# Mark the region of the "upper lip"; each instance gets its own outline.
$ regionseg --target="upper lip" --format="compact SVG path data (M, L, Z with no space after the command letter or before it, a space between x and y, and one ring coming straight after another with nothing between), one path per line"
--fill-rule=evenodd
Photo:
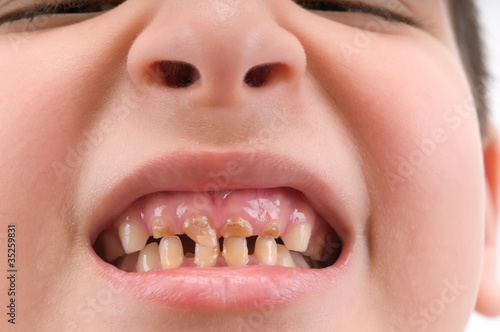
M101 195L92 198L96 207L88 223L84 225L83 233L92 243L102 231L112 223L128 206L141 197L155 192L172 191L216 191L240 189L261 188L290 187L303 193L312 207L337 233L344 245L354 230L354 225L349 219L349 215L345 204L332 183L326 182L316 169L300 161L286 156L260 152L254 153L205 151L193 153L172 153L144 162L132 169Z

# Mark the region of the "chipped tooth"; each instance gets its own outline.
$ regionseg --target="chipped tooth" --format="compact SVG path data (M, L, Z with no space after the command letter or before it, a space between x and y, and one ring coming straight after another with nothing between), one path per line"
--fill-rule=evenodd
M309 242L311 235L312 228L310 224L306 223L299 223L286 234L281 236L284 244L286 245L287 249L296 251L303 252L307 250Z
M290 267L295 268L296 266L291 255L289 251L284 245L278 244L277 247L277 265L283 266L286 267Z
M256 241L255 246L254 254L258 259L261 264L266 265L276 265L277 261L277 245L275 240L273 237L265 236L259 236Z
M137 266L136 268L137 272L147 272L151 270L157 266L160 262L160 258L158 246L157 242L152 242L139 252L139 256L137 262Z
M136 268L139 255L139 252L133 252L135 253L124 255L117 259L116 266L119 269L128 272L134 272Z
M270 237L277 238L280 236L281 230L281 225L279 221L277 220L273 220L263 228L259 234L259 236L266 236Z
M137 223L130 221L125 221L119 225L118 232L120 240L124 250L127 254L142 250L145 246L149 237L148 233L139 225Z
M228 237L224 238L223 247L223 252L222 254L228 266L243 266L247 264L249 259L248 258L248 251L247 242L245 237Z
M115 260L121 256L125 255L125 252L122 246L118 237L107 231L105 231L99 235L98 241L100 241L104 257L107 262L111 262Z
M184 258L183 247L180 238L177 236L166 236L161 239L159 247L159 251L161 262L163 269L177 268L182 265Z
M212 267L216 265L218 256L220 251L217 242L217 246L204 246L197 243L195 245L195 252L194 263L199 267Z
M225 238L233 237L236 238L242 238L249 237L253 235L253 227L249 222L242 218L237 217L235 218L230 218L227 222L223 229L222 228L221 235Z
M186 219L183 225L183 232L195 242L203 246L210 247L218 247L218 241L216 233L214 229L211 225L208 218L204 216L193 216L193 217Z
M152 230L153 236L156 240L157 239L168 236L174 235L174 233L168 224L166 224L162 218L158 217L156 217L153 221L152 226Z
M290 251L290 254L296 266L302 268L307 269L311 269L310 265L307 263L304 257L301 253L292 251Z

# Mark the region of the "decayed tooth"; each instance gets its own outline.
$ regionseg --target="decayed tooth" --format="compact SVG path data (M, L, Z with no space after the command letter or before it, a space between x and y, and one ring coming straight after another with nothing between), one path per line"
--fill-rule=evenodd
M121 244L119 238L107 231L105 231L99 235L98 241L100 241L104 256L104 257L107 262L111 262L121 256L125 255L125 252Z
M291 255L289 251L284 245L278 244L277 247L277 265L283 266L286 267L292 267L292 268L296 267L296 266Z
M197 243L195 245L195 255L194 260L195 264L199 267L212 267L216 265L217 259L220 251L217 242L217 246L204 246Z
M160 241L159 250L161 262L163 269L178 268L183 262L184 258L183 247L180 238L177 236L166 236Z
M218 241L217 236L215 231L211 225L208 218L204 216L194 216L184 221L183 228L184 233L188 236L195 242L203 246L210 247L218 247Z
M312 228L310 224L306 223L299 223L286 234L281 236L284 243L289 250L295 250L293 251L303 252L307 250L309 242L311 235Z
M166 224L164 220L159 217L157 217L153 220L152 225L152 229L153 237L156 239L172 235L174 235L174 233L168 224Z
M298 252L291 251L289 252L296 266L301 267L299 268L309 269L311 268L307 262L302 254Z
M149 237L148 233L139 225L137 223L130 221L125 221L119 225L118 232L120 240L124 250L127 254L142 250L145 246Z
M147 272L151 270L155 267L160 263L160 258L158 246L157 242L152 242L139 252L139 255L136 268L137 272Z
M276 265L277 261L277 246L276 242L273 237L259 236L256 241L255 246L254 254L258 259L261 264L266 265Z
M133 252L135 253L125 255L120 257L117 261L116 263L116 267L121 270L128 272L134 272L136 268L139 254L139 252Z
M272 221L263 228L259 234L259 236L266 236L270 237L277 238L280 236L281 230L281 225L279 221L277 220L273 220L275 221Z
M233 218L229 219L224 227L221 232L221 235L225 238L233 237L236 238L243 238L252 236L253 232L253 227L249 222L242 218L236 217L238 218Z
M248 251L247 242L245 237L228 237L224 238L223 247L223 256L228 266L245 266L248 262Z

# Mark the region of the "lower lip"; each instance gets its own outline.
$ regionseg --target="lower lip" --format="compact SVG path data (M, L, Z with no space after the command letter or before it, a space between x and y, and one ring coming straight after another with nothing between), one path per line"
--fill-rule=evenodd
M173 308L222 310L281 305L297 301L306 296L310 296L318 292L331 291L342 285L348 269L348 255L344 247L340 256L333 266L321 269L303 269L274 266L260 266L205 268L189 267L158 271L139 273L130 273L122 271L100 259L89 245L91 264L94 268L97 276L103 278L113 293L128 295L137 298L166 305Z

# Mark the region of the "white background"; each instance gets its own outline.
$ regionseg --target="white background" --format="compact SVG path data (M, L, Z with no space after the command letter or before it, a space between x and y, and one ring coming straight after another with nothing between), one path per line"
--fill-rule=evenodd
M500 128L500 0L477 0L482 16L482 22L484 29L484 38L487 44L488 61L491 74L492 74L492 89L490 90L491 108L493 112L491 118L498 128ZM490 319L484 317L477 314L474 314L470 322L467 332L500 332L500 318ZM499 259L500 257L500 249L499 251Z

